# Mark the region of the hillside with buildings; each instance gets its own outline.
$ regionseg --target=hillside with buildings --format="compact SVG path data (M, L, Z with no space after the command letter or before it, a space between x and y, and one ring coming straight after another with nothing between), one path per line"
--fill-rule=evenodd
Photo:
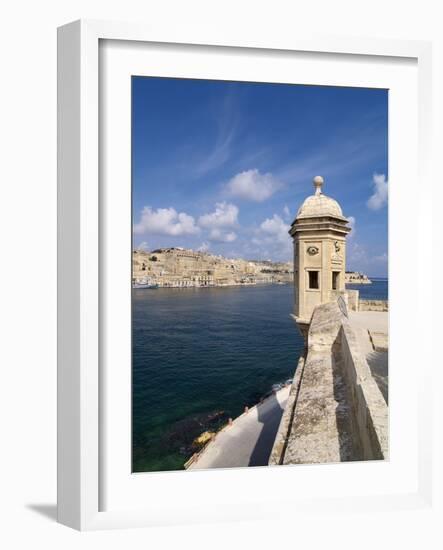
M132 276L134 285L157 285L161 287L197 287L242 285L266 283L277 283L292 282L293 268L292 262L282 263L267 261L253 261L241 259L232 259L203 252L180 248L163 248L150 251L134 250L132 260Z

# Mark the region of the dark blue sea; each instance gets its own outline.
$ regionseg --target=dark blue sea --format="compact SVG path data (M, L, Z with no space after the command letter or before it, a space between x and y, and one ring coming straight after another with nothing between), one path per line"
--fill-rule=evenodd
M292 378L303 347L303 341L290 315L293 307L293 284L238 287L173 289L137 289L133 291L133 471L140 472L182 469L185 461L194 453L193 440L204 431L217 429L231 417L235 417L242 413L246 405L251 406L269 393L273 384ZM361 298L387 299L387 280L368 285L351 285L361 290Z
M303 342L290 315L293 307L293 284L232 287L175 289L138 289L133 291L133 471L175 470L183 468L184 463L193 453L192 440L207 429L215 429L230 417L235 417L242 413L246 405L252 405L271 390L272 385L292 377L303 348Z
M371 299L388 300L388 278L374 278L370 277L372 284L366 285L346 285L346 289L354 289L359 290L359 298L364 299Z

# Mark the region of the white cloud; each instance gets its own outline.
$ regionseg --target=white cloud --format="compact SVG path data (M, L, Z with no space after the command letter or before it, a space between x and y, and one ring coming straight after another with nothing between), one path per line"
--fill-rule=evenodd
M193 217L183 212L179 213L173 208L160 208L154 211L150 206L145 206L142 211L139 223L134 225L134 234L141 234L147 233L154 234L160 234L176 236L183 235L189 235L198 233L201 230L195 225L195 221Z
M212 228L227 227L233 227L237 225L238 221L238 216L239 210L237 206L231 203L223 202L216 203L214 212L200 216L199 221L199 225L205 228L214 229Z
M290 211L287 205L285 205L283 209L284 218L287 220L290 219Z
M213 229L212 229L209 235L209 239L212 241L217 242L232 242L236 240L237 236L235 232L225 232L219 229L220 228L215 228Z
M367 206L372 210L378 210L388 203L388 182L384 174L374 174L373 177L374 192L367 202Z
M290 260L292 248L292 240L288 233L290 227L279 215L274 214L272 218L268 218L264 220L256 231L256 236L251 240L252 244L256 246L256 253L262 258L272 255L275 259L284 260Z
M137 250L142 251L149 251L148 243L146 241L143 241L137 246Z
M210 247L208 242L203 242L200 247L197 248L197 251L202 252L208 252L208 251Z
M353 216L349 216L348 218L350 229L351 227L351 232L349 233L348 238L351 238L355 236L356 232L356 218Z
M227 184L226 187L227 193L231 196L237 197L258 202L262 202L272 196L282 185L280 181L278 180L270 173L262 174L256 169L253 169L236 174Z
M281 217L276 214L274 214L273 218L268 218L261 223L260 227L260 231L265 234L271 236L281 242L290 242L290 236L287 234L290 228L289 224L286 224Z

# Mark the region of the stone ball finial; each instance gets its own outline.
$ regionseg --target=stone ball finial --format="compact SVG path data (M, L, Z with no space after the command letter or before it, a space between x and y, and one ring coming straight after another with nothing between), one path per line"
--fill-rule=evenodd
M323 177L319 176L315 176L313 179L313 183L315 191L315 195L318 195L322 193L322 186L324 182L324 181Z

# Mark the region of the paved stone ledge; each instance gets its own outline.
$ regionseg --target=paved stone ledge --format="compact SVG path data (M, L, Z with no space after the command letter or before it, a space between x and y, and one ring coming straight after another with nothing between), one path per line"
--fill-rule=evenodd
M388 335L382 332L378 332L369 330L369 335L375 351L378 352L387 352L388 350Z
M235 419L218 432L212 439L200 452L195 454L185 465L185 469L191 470L200 469L257 466L266 466L268 462L286 403L290 392L291 387L287 386L273 394Z

